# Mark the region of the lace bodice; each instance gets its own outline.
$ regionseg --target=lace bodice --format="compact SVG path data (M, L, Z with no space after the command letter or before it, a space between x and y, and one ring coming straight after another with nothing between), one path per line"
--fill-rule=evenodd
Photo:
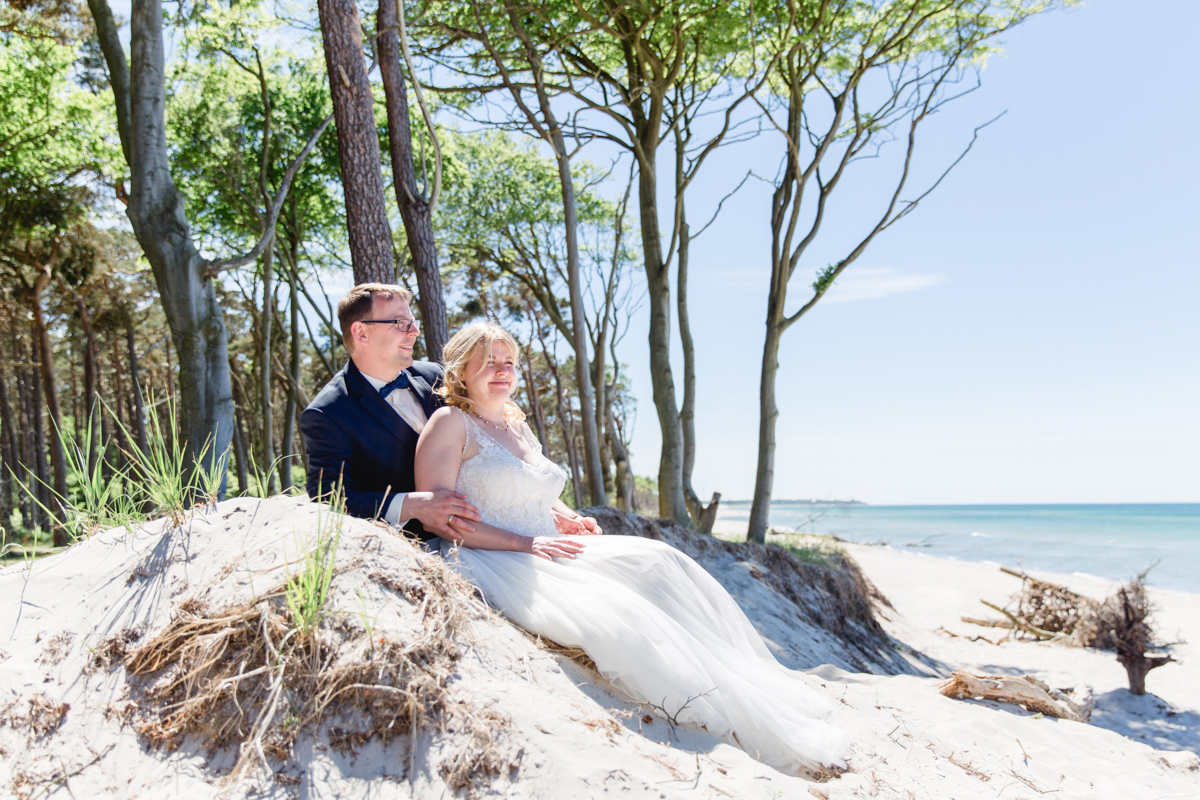
M554 535L556 530L551 512L552 504L560 497L567 476L557 465L543 456L527 426L522 423L522 434L535 448L534 461L527 461L515 455L490 435L487 430L465 414L460 414L465 422L468 448L473 443L477 445L478 452L461 463L456 483L456 490L466 494L470 502L476 506L485 522L524 535Z

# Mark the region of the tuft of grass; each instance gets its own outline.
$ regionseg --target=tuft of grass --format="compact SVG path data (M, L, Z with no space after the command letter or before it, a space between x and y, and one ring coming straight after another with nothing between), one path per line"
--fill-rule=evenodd
M179 525L195 505L212 503L218 498L228 456L227 452L214 457L208 457L213 444L211 437L202 445L193 462L186 456L187 442L171 434L177 429L176 404L169 398L163 402L167 412L165 429L156 404L151 396L146 408L147 446L145 452L137 450L127 453L131 463L130 476L140 488L152 516L169 516L173 524ZM134 440L129 431L113 414L113 418L128 441Z
M66 456L68 497L59 497L51 485L45 486L59 501L48 506L40 501L32 481L23 482L10 470L13 478L21 488L48 516L54 526L64 528L75 543L105 529L132 526L157 516L168 516L174 526L181 523L195 505L216 502L224 476L227 453L215 458L206 458L212 446L211 437L202 448L193 464L186 456L186 442L170 434L177 428L175 404L170 398L164 401L167 415L164 421L153 401L147 405L147 449L125 451L127 466L117 467L110 456L111 441L99 446L95 463L88 464L87 449L94 436L93 421L89 421L82 435L60 431ZM132 434L107 404L104 408L127 442L135 440ZM0 555L13 552L7 545ZM36 537L33 548L24 548L36 552Z
M328 509L320 511L318 516L315 545L304 555L303 565L299 572L288 579L284 591L286 602L296 627L303 636L309 635L317 628L325 614L325 608L344 520L341 485L335 491Z

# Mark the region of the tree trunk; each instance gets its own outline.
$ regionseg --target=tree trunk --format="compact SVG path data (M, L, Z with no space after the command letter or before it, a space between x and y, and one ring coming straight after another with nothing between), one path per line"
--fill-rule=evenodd
M274 287L274 269L273 246L269 245L263 255L263 293L260 323L259 378L260 422L260 461L269 485L264 488L268 495L275 494L275 459L272 396L272 355Z
M366 74L363 56L361 24L356 4L351 0L318 0L317 4L337 133L340 169L355 284L370 282L395 283L395 268L390 227L387 219L381 170L381 159L371 90Z
M592 506L607 505L605 493L597 427L594 415L595 399L589 368L588 350L579 269L576 199L565 144L558 128L554 127L552 131L563 201L567 251L567 272L572 322L573 346L575 351L576 378L581 410L587 482ZM547 122L557 125L551 115ZM577 495L576 502L582 505L582 498ZM543 113L549 115L548 104Z
M581 479L579 461L576 449L575 437L569 404L559 371L556 363L545 348L545 343L543 340L543 351L555 382L556 398L556 407L571 472L573 496L576 507L583 507L583 483Z
M33 333L37 338L40 355L40 374L50 422L49 450L53 473L52 484L54 495L49 506L60 522L64 520L64 506L67 496L66 458L62 437L62 423L59 398L48 329L41 303L42 293L50 278L50 268L48 264L38 277L30 300L33 319ZM53 547L65 547L71 543L66 529L61 524L53 527Z
M635 482L633 473L630 466L628 453L610 405L608 409L607 429L610 449L612 449L616 474L615 479L617 504L620 509L627 512L633 510L633 503Z
M545 411L541 403L535 380L529 351L527 349L525 363L522 370L525 381L527 393L529 397L529 403L533 416L537 435L541 444L543 456L549 458L549 438L546 424Z
M35 491L38 502L36 514L42 530L47 532L51 530L52 521L46 511L48 509L57 514L56 505L51 496L52 490L52 480L46 459L47 444L42 416L42 393L44 384L39 375L41 362L47 357L41 348L40 336L34 321L31 330L31 357L38 367L31 367L27 380L29 403L28 421L32 434L31 460L28 464L32 467L35 478L32 482L31 488Z
M22 513L23 525L30 529L37 527L35 504L31 495L36 486L31 479L31 467L34 461L32 416L30 412L30 398L24 369L18 366L14 368L14 390L16 394L14 408L16 425L12 430L16 452L14 461L23 471L13 472L18 481L29 487L29 491L18 490L18 503ZM21 363L24 359L25 354L16 330L16 322L14 319L10 332L13 359L14 363Z
M679 231L677 276L677 309L683 359L683 394L680 409L680 422L682 438L682 454L681 477L685 500L693 525L699 526L704 509L690 482L695 462L695 356L687 305L687 297L690 238L684 205L684 199L681 195L677 200L681 207L680 211L681 219Z
M579 269L577 203L570 166L570 159L561 128L552 109L549 95L544 82L542 56L524 26L523 13L506 0L505 6L512 29L522 43L532 74L541 120L521 99L522 90L513 84L502 64L503 80L530 123L555 154L562 198L567 256L566 274L571 312L571 343L576 355L576 382L580 401L587 479L591 505L606 505L604 479L600 453L598 426L595 415L595 397L589 370L588 343ZM488 42L489 51L498 62L503 59ZM582 499L577 493L575 502L582 504Z
M94 471L97 457L99 429L98 418L100 412L96 373L98 362L97 346L89 310L81 294L76 294L75 302L85 343L85 349L82 359L83 363L84 383L82 399L87 421L87 425L81 425L77 416L76 421L76 437L82 430L88 433L87 451L87 464L90 473Z
M18 468L16 435L18 431L8 396L6 369L0 363L0 463L0 517L0 527L9 530L9 521L17 499L13 495L12 476ZM2 350L0 350L0 362L2 359Z
M776 446L776 425L779 413L776 401L776 379L779 366L778 354L782 332L782 311L784 298L780 298L773 287L769 298L766 331L762 358L760 382L760 420L756 480L747 535L748 540L764 543L769 521L769 515L773 486L775 450Z
M241 395L237 380L232 383L235 400L235 424L233 442L237 464L237 472L239 484L239 490L242 495L247 495L249 491L250 454L251 450L245 432L246 428L242 410L244 399Z
M291 270L289 274L289 373L293 382L298 386L300 381L301 355L300 351L298 274L295 266L298 256L294 239L292 245ZM280 451L281 456L280 473L280 483L281 491L286 492L292 488L292 471L295 460L294 455L294 445L296 417L299 409L293 392L288 391L286 400Z
M126 320L126 329L125 333L127 354L130 366L130 375L134 406L133 424L139 450L143 453L147 452L148 446L145 419L144 399L141 387L141 382L132 317L130 313Z
M233 406L227 351L228 334L212 280L204 275L208 264L194 246L185 213L184 200L171 177L165 131L165 71L161 0L132 0L130 34L130 63L126 65L115 22L106 0L89 0L114 91L119 127L131 174L131 189L127 215L153 271L178 358L180 369L178 419L187 459L216 467L223 462L232 438ZM218 496L224 497L225 483L223 474Z
M119 423L118 429L123 440L121 445L113 455L119 461L120 452L133 452L136 446L132 432L133 421L130 409L129 395L124 384L120 343L116 337L111 337L110 360L112 366L113 398L112 407ZM114 440L118 434L114 431ZM111 464L110 460L105 464Z
M432 222L432 198L426 198L417 185L407 93L401 62L402 55L398 29L399 21L397 3L403 0L379 0L377 18L379 34L376 41L376 52L385 93L388 125L388 138L394 190L404 226L418 287L418 303L421 315L427 358L441 362L445 343L449 337L443 288L439 271Z
M611 401L609 389L606 385L606 362L604 357L607 333L607 319L598 322L599 334L593 350L595 356L591 365L592 382L596 392L595 415L599 441L600 463L601 473L604 480L606 496L616 491L611 472L612 449L605 431L607 418Z
M654 148L658 145L656 139L643 145L639 171L639 201L642 241L650 309L649 347L652 394L662 434L662 444L658 475L659 515L690 528L691 521L684 495L682 479L683 453L683 437L670 361L670 319L671 311L669 273L663 261L657 207L657 186Z

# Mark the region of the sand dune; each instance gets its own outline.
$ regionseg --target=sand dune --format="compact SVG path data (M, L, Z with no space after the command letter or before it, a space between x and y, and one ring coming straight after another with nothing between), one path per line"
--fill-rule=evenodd
M243 779L228 780L238 749L213 752L201 737L185 737L174 750L150 745L137 728L162 717L129 672L113 637L136 630L130 651L154 639L186 610L212 612L260 600L293 573L317 523L318 507L296 498L226 501L169 530L161 521L135 531L107 531L58 555L0 572L0 793L21 797L216 797L452 797L457 768L475 769L471 785L457 794L521 798L667 797L1124 798L1200 797L1200 692L1190 644L1179 649L1181 661L1150 673L1148 696L1136 699L1124 692L1124 673L1111 654L1026 643L987 644L947 635L979 633L958 620L962 614L979 615L979 597L1003 599L1018 583L991 567L874 548L848 548L895 608L883 612L892 647L878 655L848 647L804 614L802 593L781 594L762 570L726 549L696 546L703 563L733 592L784 663L809 669L801 678L839 701L834 720L853 740L848 773L825 783L779 773L704 732L672 726L659 711L618 697L595 672L531 639L477 602L457 598L463 618L446 665L442 712L411 741L408 729L385 744L374 738L347 749L330 745L361 719L332 718L295 736L289 753L265 771L255 758ZM434 635L433 599L452 579L435 558L372 524L350 519L343 528L330 604L344 642L410 642ZM1056 688L1091 683L1098 701L1091 725L1040 718L1012 706L947 699L936 693L939 677L958 667L997 673L1033 673ZM1155 591L1162 629L1200 642L1200 595ZM1092 580L1055 577L1097 597L1108 588Z

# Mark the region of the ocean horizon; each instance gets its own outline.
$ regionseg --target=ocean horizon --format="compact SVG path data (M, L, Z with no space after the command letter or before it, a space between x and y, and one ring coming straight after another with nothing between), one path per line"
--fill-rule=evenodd
M863 544L882 544L961 560L994 562L1008 566L1070 574L1084 574L1117 581L1129 580L1150 566L1146 584L1162 588L1200 593L1200 503L897 505L870 505L852 501L783 500L771 502L770 525L777 530L811 532ZM730 522L748 522L751 500L722 501L717 519Z

